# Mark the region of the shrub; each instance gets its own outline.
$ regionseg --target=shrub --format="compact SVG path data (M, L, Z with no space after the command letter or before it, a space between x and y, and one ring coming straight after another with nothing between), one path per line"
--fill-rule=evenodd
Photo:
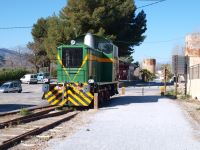
M20 115L25 116L30 115L32 112L25 108L22 108L20 111Z
M7 81L12 80L18 80L24 75L27 73L28 73L28 71L24 69L3 69L1 70L0 71L0 84Z
M187 100L191 98L191 96L187 94L188 95L181 95L181 97L180 98L184 100Z
M173 90L166 92L166 94L164 95L169 96L174 96L175 95L175 91Z

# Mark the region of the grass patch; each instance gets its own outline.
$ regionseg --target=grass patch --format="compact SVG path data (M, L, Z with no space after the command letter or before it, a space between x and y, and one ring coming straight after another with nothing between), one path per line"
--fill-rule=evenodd
M188 95L181 95L180 99L185 100L187 100L191 98L191 96L187 94Z
M165 95L168 96L174 96L175 95L175 91L173 90L169 91L167 91Z
M195 109L199 111L200 109L200 108L199 106L198 108Z
M22 108L20 111L20 115L25 116L32 114L33 113L29 110L25 108Z

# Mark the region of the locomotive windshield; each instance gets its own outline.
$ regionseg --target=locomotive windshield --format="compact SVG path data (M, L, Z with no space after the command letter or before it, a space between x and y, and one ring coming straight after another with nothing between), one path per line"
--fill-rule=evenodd
M81 65L82 64L83 50L82 48L63 48L62 51L62 57L63 65L67 68L79 68Z

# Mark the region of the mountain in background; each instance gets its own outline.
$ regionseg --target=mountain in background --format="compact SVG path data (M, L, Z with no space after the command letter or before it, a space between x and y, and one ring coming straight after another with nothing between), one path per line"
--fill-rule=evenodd
M28 62L27 53L26 53L21 49L15 50L11 50L3 48L0 48L0 68L4 67L8 68L7 67L15 68L16 67L25 67L30 66L32 65Z
M0 67L3 67L5 65L8 58L13 57L18 54L16 53L18 52L12 51L14 50L9 50L4 48L0 48Z

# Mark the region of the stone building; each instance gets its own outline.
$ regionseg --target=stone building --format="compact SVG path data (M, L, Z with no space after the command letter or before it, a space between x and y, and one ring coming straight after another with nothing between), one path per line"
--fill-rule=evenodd
M185 41L185 54L187 61L187 88L188 94L192 96L194 98L196 98L200 100L200 65L200 33L194 33L186 36Z
M156 72L156 59L148 58L150 59L145 59L142 64L142 69L146 69L150 71L150 72L155 74Z

